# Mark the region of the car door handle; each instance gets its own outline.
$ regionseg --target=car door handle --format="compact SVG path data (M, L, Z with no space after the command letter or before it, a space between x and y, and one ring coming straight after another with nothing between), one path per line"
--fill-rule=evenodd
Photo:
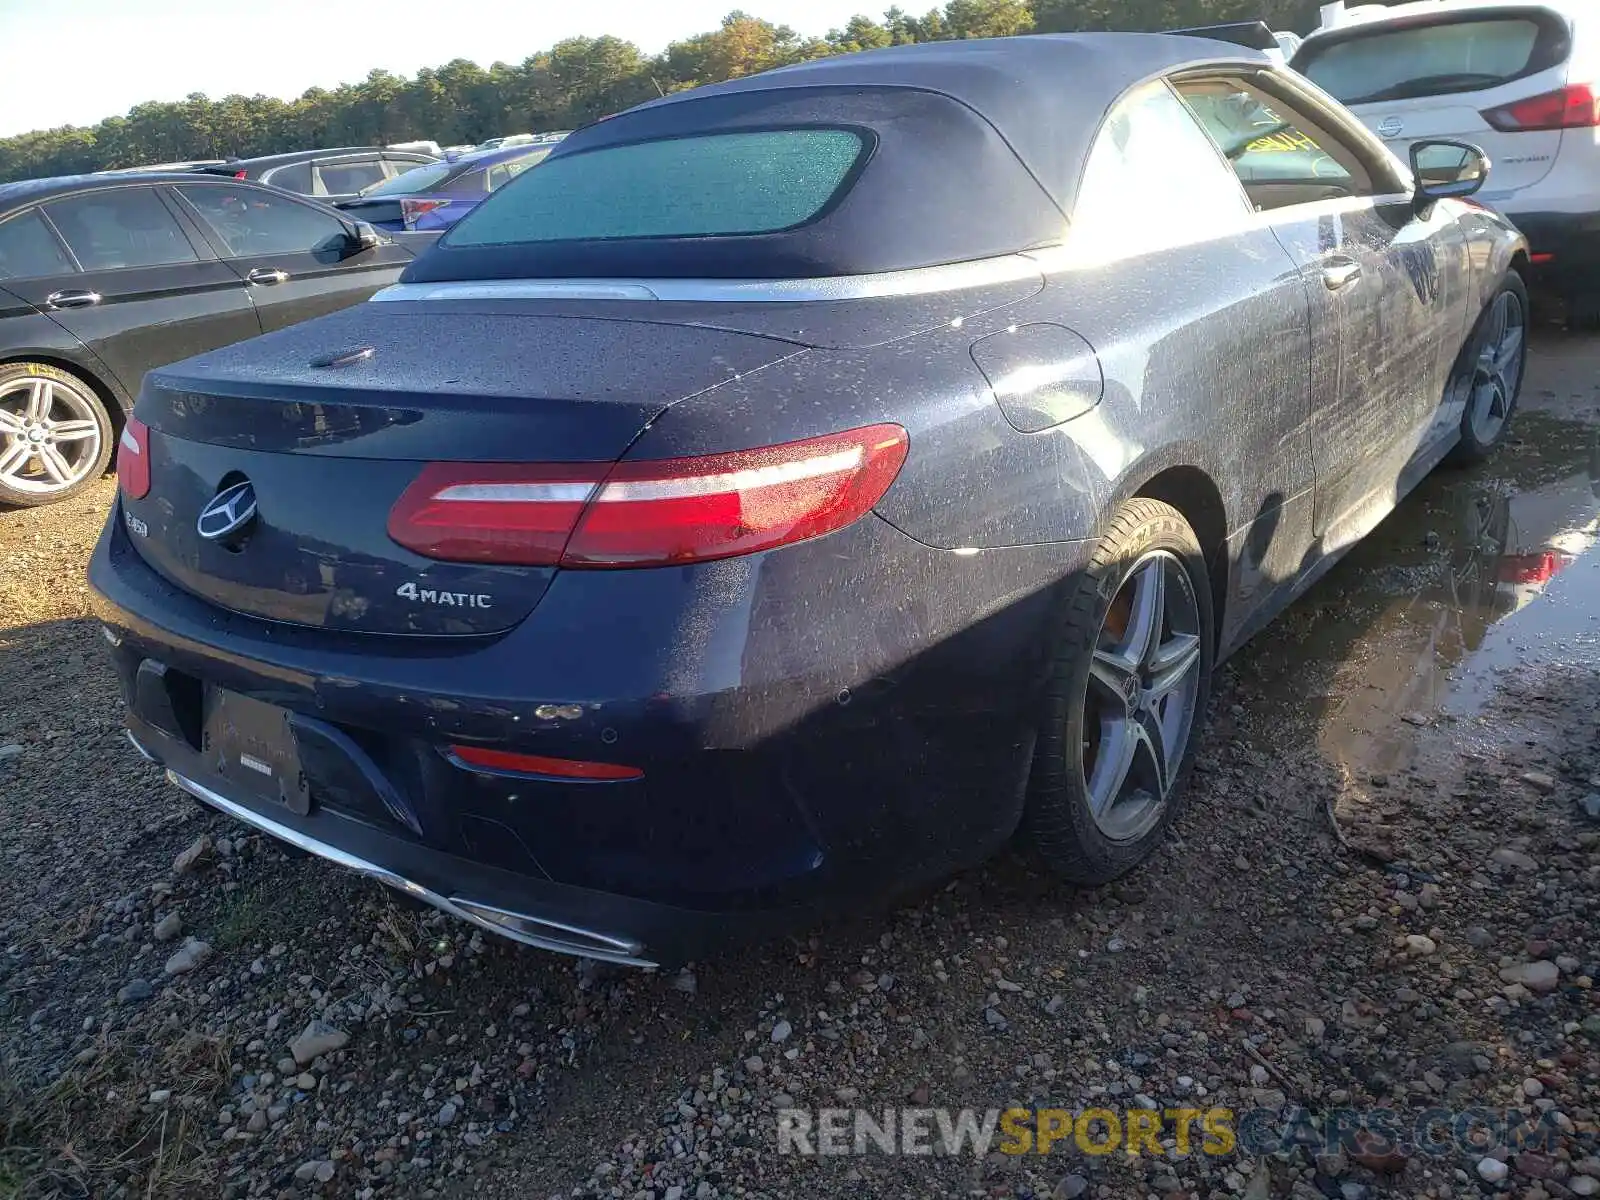
M1322 279L1328 291L1338 291L1359 279L1363 273L1359 263L1347 260L1336 260L1325 265L1322 269Z
M46 298L46 305L53 309L72 309L92 306L101 303L103 298L101 294L87 290L65 290L52 293Z
M273 268L257 268L250 271L246 277L251 284L270 285L281 283L287 280L289 276L287 272Z

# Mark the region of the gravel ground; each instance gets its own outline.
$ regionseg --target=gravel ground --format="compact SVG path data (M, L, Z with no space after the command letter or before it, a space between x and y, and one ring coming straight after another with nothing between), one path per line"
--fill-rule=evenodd
M0 513L0 1198L68 1196L779 1197L1176 1197L1593 1196L1600 1188L1600 666L1531 627L1467 706L1412 683L1456 658L1471 676L1474 648L1452 649L1451 606L1438 600L1438 513L1461 486L1532 489L1574 473L1599 412L1600 344L1546 334L1534 359L1522 436L1473 480L1431 484L1372 540L1223 671L1189 809L1153 862L1116 887L1077 893L1056 884L1012 854L894 909L664 975L611 970L505 944L254 836L179 797L129 751L80 576L113 490L110 481L55 509ZM1503 1144L1433 1156L1364 1145L1355 1154L1088 1156L1065 1141L1043 1155L818 1158L777 1154L776 1110L791 1107L1213 1107L1250 1110L1518 1108L1552 1121L1555 1142L1540 1153ZM1577 604L1578 642L1600 640L1595 590L1537 604Z

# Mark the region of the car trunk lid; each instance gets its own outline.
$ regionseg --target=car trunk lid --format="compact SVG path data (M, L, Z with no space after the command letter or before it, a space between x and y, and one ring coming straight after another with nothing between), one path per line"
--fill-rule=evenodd
M185 361L150 375L135 412L149 432L150 491L140 499L123 498L127 527L142 558L175 584L229 610L296 624L379 634L484 635L508 629L534 610L554 569L437 562L412 553L388 538L388 512L426 462L611 462L620 457L645 426L670 404L799 351L780 339L696 327L554 316L412 313L387 305L365 306ZM231 530L218 497L248 482L254 514Z

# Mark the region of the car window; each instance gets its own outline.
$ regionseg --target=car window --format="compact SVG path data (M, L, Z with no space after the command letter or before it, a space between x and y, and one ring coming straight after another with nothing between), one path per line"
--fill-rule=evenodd
M365 197L378 197L394 195L412 195L430 191L446 180L457 168L457 164L437 163L405 170L394 177L366 187L361 193Z
M542 161L551 152L549 147L509 160L490 167L487 173L486 191L494 191L524 171Z
M607 146L551 160L493 194L445 235L446 244L461 246L537 243L541 242L765 234L796 227L817 217L848 182L867 147L862 135L851 130L813 127L699 135Z
M375 159L340 163L318 163L315 168L324 194L331 195L352 194L387 178L381 161Z
M0 222L0 278L26 279L73 273L75 267L46 223L36 210L31 209Z
M195 251L173 216L153 190L146 188L122 188L97 191L47 203L42 207L86 271L165 265L197 261Z
M1105 121L1090 151L1072 213L1071 238L1075 247L1123 254L1143 253L1224 233L1241 225L1249 213L1239 186L1194 118L1165 83L1158 82L1139 89L1121 103Z
M262 182L293 192L308 195L313 192L313 186L310 163L294 163L275 168L262 175Z
M1237 81L1179 81L1178 91L1232 166L1257 211L1268 211L1296 204L1374 194L1371 177L1353 150L1277 99Z
M326 248L347 236L346 228L336 217L294 200L259 188L218 185L177 185L177 191L195 207L233 257L300 252Z
M1541 39L1541 26L1534 18L1500 17L1427 24L1308 43L1297 56L1296 67L1343 103L1365 103L1484 89L1498 86L1529 72Z

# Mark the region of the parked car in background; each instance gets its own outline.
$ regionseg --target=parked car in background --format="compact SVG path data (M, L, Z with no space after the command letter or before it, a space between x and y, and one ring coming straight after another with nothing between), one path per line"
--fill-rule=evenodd
M370 303L152 373L129 424L119 499L88 569L137 744L179 786L233 818L527 944L624 963L675 963L723 940L849 910L983 858L1019 833L1068 880L1097 885L1129 871L1163 840L1194 758L1214 667L1315 581L1443 459L1480 460L1504 438L1521 386L1526 349L1525 241L1503 217L1466 201L1489 171L1482 152L1461 143L1414 144L1411 171L1339 104L1264 54L1204 38L1102 34L925 43L841 56L677 93L588 126L466 216ZM1285 145L1302 173L1242 169Z
M246 159L232 159L222 163L196 168L202 172L255 181L331 203L354 198L361 190L421 165L436 162L438 158L429 154L376 147L347 147L296 152Z
M133 167L109 169L97 172L94 174L137 174L172 171L189 171L214 167L223 165L234 160L224 159L204 159L145 165Z
M491 192L543 160L558 142L554 140L469 153L452 161L421 166L366 189L358 198L340 202L339 209L385 230L443 230L456 222Z
M435 158L442 158L443 150L436 141L425 139L391 144L384 148L390 150L415 152L430 155Z
M1457 138L1482 146L1493 162L1493 175L1478 199L1510 217L1530 239L1534 276L1566 297L1571 321L1578 327L1600 328L1600 7L1591 0L1424 0L1387 7L1327 5L1323 25L1307 37L1291 64L1346 105L1403 157L1417 139Z
M148 369L344 307L393 282L412 255L366 226L320 204L248 182L186 173L155 176L89 175L0 185L0 503L37 506L70 497L104 471L117 433Z

